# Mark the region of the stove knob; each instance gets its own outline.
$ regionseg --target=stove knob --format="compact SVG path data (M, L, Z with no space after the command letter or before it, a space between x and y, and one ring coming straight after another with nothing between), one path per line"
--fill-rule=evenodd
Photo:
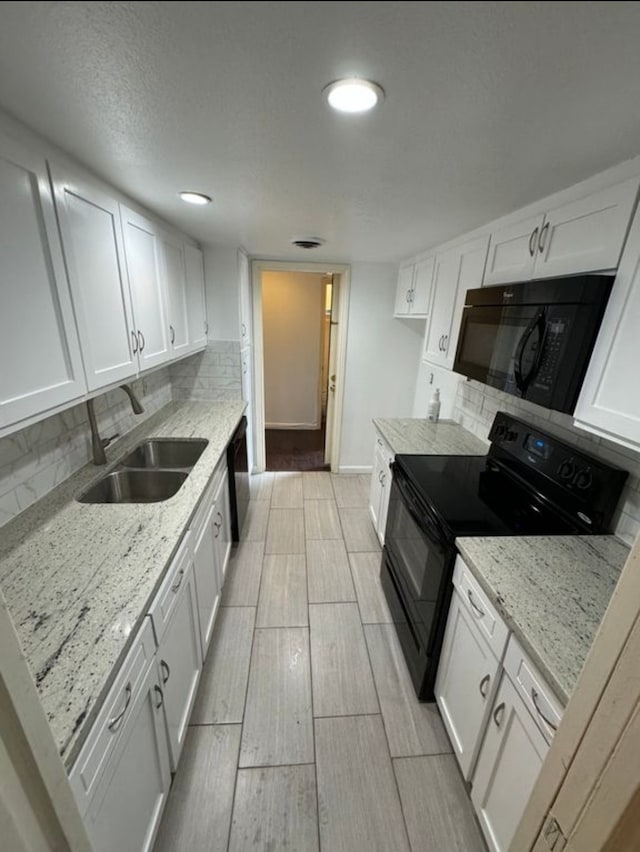
M573 458L568 458L563 461L560 465L557 472L559 476L563 479L572 479L576 473L576 467Z
M592 485L593 479L592 473L589 467L578 472L575 476L573 481L576 488L583 490L587 489Z

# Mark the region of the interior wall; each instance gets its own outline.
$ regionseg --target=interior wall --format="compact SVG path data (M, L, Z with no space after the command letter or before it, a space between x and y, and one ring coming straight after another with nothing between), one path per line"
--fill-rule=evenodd
M351 267L351 284L348 326L345 381L340 454L340 470L344 472L369 471L372 467L374 444L374 429L371 419L379 417L411 417L412 413L417 370L424 333L424 322L412 320L404 321L393 318L397 272L397 265L391 264L355 262Z
M292 429L319 429L321 424L320 399L321 336L323 313L323 275L315 273L264 271L262 275L262 289L265 419L265 428Z
M237 247L203 245L206 301L209 339L227 341L240 339L240 331L237 253Z

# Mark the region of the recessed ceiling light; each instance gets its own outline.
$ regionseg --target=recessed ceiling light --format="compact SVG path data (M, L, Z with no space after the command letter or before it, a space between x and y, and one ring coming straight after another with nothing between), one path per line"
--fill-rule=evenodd
M185 202L197 205L205 205L212 202L212 198L205 194L192 191L181 191L179 194L180 198Z
M332 82L323 89L324 95L331 107L337 111L349 113L357 113L369 111L384 99L384 91L378 84L364 79L354 78L349 78Z

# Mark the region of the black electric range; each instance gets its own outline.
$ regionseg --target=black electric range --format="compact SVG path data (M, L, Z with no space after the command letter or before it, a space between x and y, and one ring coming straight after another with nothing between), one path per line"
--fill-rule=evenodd
M560 441L553 436L499 411L489 434L490 448L485 456L397 455L392 465L393 476L381 569L381 580L418 698L432 700L437 668L452 591L452 575L456 554L455 537L465 536L596 534L608 531L627 473Z

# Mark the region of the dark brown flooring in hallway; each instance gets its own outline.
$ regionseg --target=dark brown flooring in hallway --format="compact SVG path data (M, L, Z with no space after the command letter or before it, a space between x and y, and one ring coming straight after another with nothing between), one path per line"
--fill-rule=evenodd
M329 466L324 464L325 422L318 430L283 430L265 429L266 455L266 470L271 471L318 471L329 470Z

